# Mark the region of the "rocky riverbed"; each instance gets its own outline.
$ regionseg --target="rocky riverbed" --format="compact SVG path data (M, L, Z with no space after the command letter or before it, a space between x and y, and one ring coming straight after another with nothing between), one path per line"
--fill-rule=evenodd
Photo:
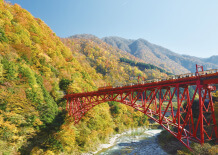
M129 153L127 154L131 155L136 155L134 154L141 155L155 155L153 154L160 155L167 155L167 153L163 151L159 145L157 139L157 135L162 131L160 130L149 130L144 132L149 135L148 136L147 138L143 140L139 140L138 142L131 143L131 147L134 149Z
M143 129L145 130L140 129L136 129L134 130L130 130L121 134L116 135L111 138L108 144L101 144L99 147L98 151L87 154L107 155L127 155L125 154L132 155L136 155L134 154L141 155L155 155L153 154L162 155L167 155L167 153L163 151L159 145L157 139L157 135L163 130L151 130Z

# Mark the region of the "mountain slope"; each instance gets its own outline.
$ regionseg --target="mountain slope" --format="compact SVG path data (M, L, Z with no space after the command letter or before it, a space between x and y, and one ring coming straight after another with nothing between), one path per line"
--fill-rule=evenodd
M195 72L195 66L196 64L203 65L205 69L216 68L218 68L217 62L215 57L213 57L209 59L203 59L191 56L177 54L167 49L157 45L149 43L149 42L143 39L134 40L126 39L118 37L104 37L106 38L102 38L102 40L111 45L120 49L128 52L137 57L142 59L143 60L147 63L151 63L152 64L157 65L166 69L173 72L173 73L178 74L190 72Z
M161 77L166 77L167 75L161 70L163 72L159 72L161 71L157 69L150 70L152 69L147 69L136 67L127 63L121 62L121 58L129 59L130 60L136 63L139 62L143 63L140 59L126 52L112 47L96 37L91 35L76 35L69 38L62 39L63 43L71 49L73 53L78 59L81 63L88 62L92 67L96 69L97 72L102 74L104 80L111 84L112 85L117 86L115 85L126 84L132 82L136 83L137 81L136 79L133 81L130 80L131 77L135 77L141 76L145 78L146 79L151 79Z
M61 148L64 149L69 146L65 144L67 140L58 135L58 131L65 135L69 132L71 143L71 151L76 151L77 144L73 143L76 138L72 123L66 121L63 127L64 117L68 118L64 111L66 102L62 98L64 94L68 90L73 93L77 92L97 90L97 83L102 83L101 76L91 66L83 66L72 56L72 52L61 41L56 35L42 20L35 18L27 11L23 9L17 4L13 5L4 1L0 0L0 154L32 154L29 152L40 151L41 146L45 151L53 149L61 152ZM36 137L31 146L29 139ZM103 110L105 106L97 108ZM65 87L66 82L70 82ZM109 114L109 109L106 113ZM38 154L44 154L42 152Z
M212 63L218 65L218 55L215 55L208 58L204 58L203 60L203 58L201 59L202 61Z
M66 106L66 100L62 100L65 93L74 93L97 90L99 86L110 83L115 82L117 77L120 77L119 82L129 78L129 74L136 76L138 75L155 77L152 73L162 76L166 76L166 74L151 70L146 72L152 72L148 75L137 68L124 63L120 64L118 56L120 53L110 46L100 40L102 45L92 41L90 37L88 41L78 40L74 42L69 41L74 49L67 48L51 29L41 20L32 16L27 10L23 9L18 4L12 5L2 0L0 0L0 154L81 154L82 151L93 151L102 141L106 141L110 135L116 132L121 132L127 128L148 124L147 118L143 113L135 112L133 108L127 107L125 105L112 102L99 105L90 110L83 118L79 124L75 127L73 122L73 118L69 116L65 110ZM110 50L118 54L110 54ZM107 57L103 56L105 52Z

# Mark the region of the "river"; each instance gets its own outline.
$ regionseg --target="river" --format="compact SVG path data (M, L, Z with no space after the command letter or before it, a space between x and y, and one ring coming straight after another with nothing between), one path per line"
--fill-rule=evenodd
M121 134L118 134L111 138L109 143L107 144L101 144L97 152L93 152L90 154L105 155L127 155L125 154L132 155L155 155L153 154L160 155L167 155L167 153L162 150L157 141L157 135L163 130L157 129L153 129L149 130L141 128L137 128L137 129L130 130Z

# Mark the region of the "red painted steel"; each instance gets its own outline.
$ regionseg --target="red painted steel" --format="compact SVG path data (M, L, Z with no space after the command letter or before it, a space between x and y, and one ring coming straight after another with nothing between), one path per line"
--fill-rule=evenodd
M69 94L63 97L67 99L67 103L66 108L71 116L73 117L76 125L88 111L97 105L104 102L113 101L122 103L132 107L145 114L159 124L173 135L190 150L190 140L203 144L207 140L218 139L218 135L213 102L211 92L217 89L210 84L218 84L218 70L214 73L203 71L203 67L196 65L196 75L186 74L177 76L177 79L172 78L168 80L141 84L112 88L111 86L98 89L98 91L74 94ZM195 98L199 98L199 102L195 102ZM199 66L202 70L200 73L198 70ZM194 91L190 92L190 87L192 87Z

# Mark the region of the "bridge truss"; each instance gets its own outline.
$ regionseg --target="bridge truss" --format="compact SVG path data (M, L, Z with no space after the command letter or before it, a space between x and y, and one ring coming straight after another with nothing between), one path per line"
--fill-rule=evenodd
M87 112L98 104L110 101L114 101L122 103L132 107L143 113L156 122L169 132L188 148L190 149L190 141L194 141L202 144L208 140L218 139L217 125L215 118L214 104L212 98L212 91L215 91L217 87L210 85L218 83L218 71L217 73L202 75L198 75L191 77L187 77L162 81L136 85L112 88L107 88L92 92L65 95L67 102L66 108L71 116L74 117L75 124L77 124ZM196 98L198 99L196 103Z

